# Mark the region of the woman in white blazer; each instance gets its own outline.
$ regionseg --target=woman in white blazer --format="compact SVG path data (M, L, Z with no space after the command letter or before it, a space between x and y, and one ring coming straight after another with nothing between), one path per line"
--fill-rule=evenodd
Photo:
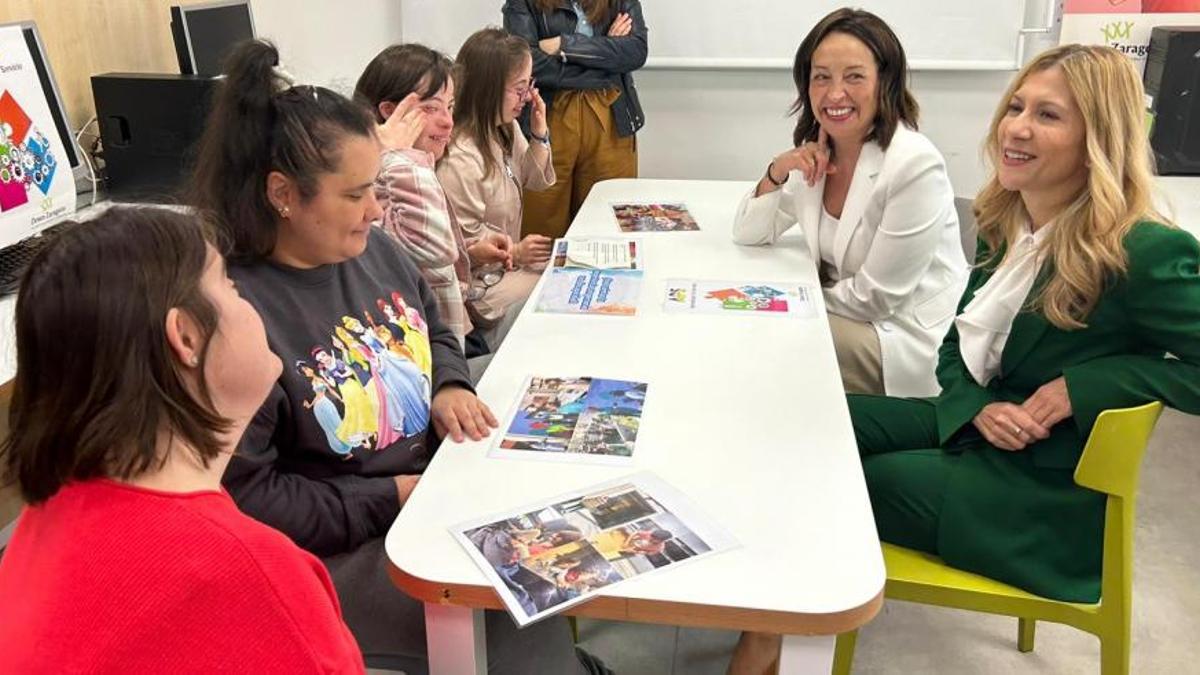
M800 45L793 70L799 97L792 111L799 114L793 149L774 158L757 187L740 205L732 231L735 242L747 245L772 244L797 223L819 271L839 363L847 392L930 397L938 392L934 374L937 349L950 324L967 275L953 196L943 157L927 138L916 132L918 106L906 86L907 70L903 48L890 28L873 13L841 8L819 22Z

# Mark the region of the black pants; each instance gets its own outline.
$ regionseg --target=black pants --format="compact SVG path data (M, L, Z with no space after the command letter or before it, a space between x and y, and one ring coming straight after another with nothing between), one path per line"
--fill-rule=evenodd
M356 550L323 559L333 579L345 621L357 640L367 666L405 671L409 675L423 675L428 673L424 604L396 588L388 575L384 539L380 537L366 542ZM575 652L569 625L565 617L553 617L519 630L508 613L488 610L485 614L488 672L494 675L524 675L534 673L576 674L584 672Z

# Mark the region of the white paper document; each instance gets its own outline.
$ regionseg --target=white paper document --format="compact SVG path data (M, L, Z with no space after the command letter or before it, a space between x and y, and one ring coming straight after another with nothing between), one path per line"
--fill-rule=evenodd
M608 239L560 239L555 242L553 267L569 267L593 269L624 269L629 270L641 268L638 252L638 241L630 239Z

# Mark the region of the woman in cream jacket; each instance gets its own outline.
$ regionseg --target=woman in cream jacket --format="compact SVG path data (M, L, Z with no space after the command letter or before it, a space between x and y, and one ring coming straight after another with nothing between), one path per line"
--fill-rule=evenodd
M437 175L456 214L465 240L471 242L494 231L511 239L511 269L478 269L467 298L476 325L487 330L483 335L494 352L516 313L527 299L549 259L552 240L540 234L521 235L524 190L542 190L556 183L550 151L545 107L532 78L532 61L528 43L495 28L480 30L465 41L456 57L458 89L454 118L455 133L445 156L438 164ZM531 121L532 141L525 140L516 118L527 105L532 105Z
M797 223L818 270L846 391L904 396L931 396L938 392L934 371L937 348L948 329L967 276L952 188L942 156L928 139L915 131L918 106L904 85L907 76L903 49L889 27L869 12L845 9L830 14L813 29L798 49L794 71L798 92L795 148L775 158L753 192L740 205L732 231L735 242L747 245L772 244Z

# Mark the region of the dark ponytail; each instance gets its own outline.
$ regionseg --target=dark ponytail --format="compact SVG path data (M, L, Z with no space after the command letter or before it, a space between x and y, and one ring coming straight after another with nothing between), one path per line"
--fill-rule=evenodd
M368 112L330 89L306 85L292 86L277 69L279 58L277 49L268 41L254 40L239 44L227 61L226 76L215 99L200 145L191 187L191 203L212 220L230 248L226 255L236 262L253 262L269 256L275 247L279 217L266 195L267 175L276 170L295 181L303 200L316 195L319 175L337 170L344 136L372 136L375 124Z

